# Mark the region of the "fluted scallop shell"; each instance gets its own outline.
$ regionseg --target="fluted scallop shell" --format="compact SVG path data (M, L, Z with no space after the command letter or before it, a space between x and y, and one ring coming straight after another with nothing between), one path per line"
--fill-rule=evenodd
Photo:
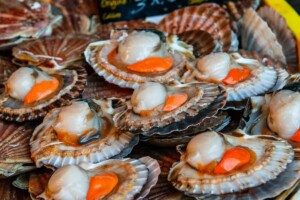
M235 45L234 47L231 47L232 40L234 39L233 33L231 29L230 22L230 17L226 11L216 4L210 3L206 3L199 6L192 6L179 9L172 12L164 17L160 24L160 29L166 32L174 34L178 34L182 33L186 31L195 30L200 30L208 32L219 44L221 51L237 50L236 41L234 41Z
M83 94L83 98L91 98L95 99L108 98L114 98L112 97L119 98L130 98L133 92L133 90L128 88L122 88L116 85L110 83L106 81L101 76L100 78L97 74L93 74L93 75L88 76L87 83L87 85L84 90Z
M14 0L10 1L2 0L0 2L0 17L1 21L0 32L0 40L9 39L17 37L34 37L44 28L49 25L50 4L45 3L42 1L20 1Z
M293 162L287 165L287 169L280 174L279 175L276 179L268 182L261 186L253 187L255 188L250 188L238 193L233 193L218 195L202 195L196 196L197 200L203 199L208 200L216 200L229 199L233 200L246 199L265 199L274 198L281 194L282 192L294 187L298 184L298 180L300 176L299 172L300 166L300 162L298 161L293 161ZM280 199L280 195L278 198ZM287 198L282 198L285 199Z
M138 20L122 21L116 22L112 22L107 24L103 24L98 28L97 33L103 39L109 39L110 37L111 31L117 29L139 30L148 29L159 29L159 26L156 24L149 22L147 22L141 19L136 19Z
M258 11L259 16L265 21L276 36L276 37L278 41L282 46L284 54L286 58L286 62L288 66L292 67L295 70L299 69L298 68L298 57L297 52L296 41L293 35L293 34L288 27L286 22L284 18L272 8L271 7L263 6L265 7L261 7Z
M31 156L38 168L44 165L48 165L56 167L60 167L66 165L78 164L82 162L96 163L115 157L123 157L129 154L132 149L138 142L138 137L129 132L121 132L117 129L115 127L110 119L106 120L109 127L105 134L102 134L101 138L87 144L75 146L69 146L59 140L53 126L57 118L61 108L56 108L48 113L41 124L34 130L33 135L30 141L31 151ZM103 106L98 106L96 112L102 112L103 109L109 111L112 109L111 102L107 101L98 103Z
M47 37L39 39L32 41L25 42L13 48L13 55L15 59L27 62L27 64L31 64L49 68L60 69L64 68L68 66L74 62L83 59L83 52L87 46L91 41L95 40L95 37L88 36L79 34L75 35L70 34L65 36L57 36Z
M14 99L10 97L4 92L0 97L0 118L5 120L12 121L23 122L21 121L34 120L43 117L53 108L69 104L72 99L79 97L84 88L86 84L86 78L87 74L84 68L76 66L71 66L73 67L68 67L63 70L57 71L52 72L51 75L57 75L63 79L62 88L55 94L48 99L44 101L38 102L32 105L28 106L24 106L22 102Z
M153 74L149 73L136 73L129 70L125 67L116 66L108 62L108 54L118 46L118 42L115 40L105 40L107 41L102 41L91 43L84 52L86 60L94 69L99 76L103 76L105 80L111 83L118 85L122 87L137 88L141 83L150 82L157 82L166 83L178 78L178 77L183 71L186 59L182 54L175 50L170 56L172 57L174 63L172 69L166 72L162 73Z
M171 86L167 87L167 91L186 93L188 96L188 100L180 107L169 112L163 113L153 116L142 117L133 112L130 101L127 101L127 106L123 106L123 111L118 113L114 116L114 120L117 127L121 129L136 132L141 132L142 135L149 136L154 134L165 135L179 131L184 131L188 132L200 124L204 119L215 115L225 104L226 94L222 87L212 83L193 83L191 84L186 84Z
M189 142L195 134L197 134L203 132L207 130L221 131L225 127L231 122L230 116L228 116L227 112L221 111L219 111L216 115L209 117L205 118L200 124L192 128L190 128L185 131L177 131L171 133L173 134L165 135L153 135L150 137L141 137L141 140L143 140L151 144L158 146L176 146L180 144L185 144Z
M112 172L116 174L119 178L118 188L113 192L105 196L112 199L143 199L147 196L151 189L156 183L158 179L160 173L160 169L157 161L149 157L141 157L143 158L135 159L126 158L124 159L113 159L104 161L96 164L83 163L79 166L87 171L88 175L92 176L99 173ZM51 176L51 172L47 171L44 171L34 174L30 177L29 191L33 199L36 199L38 197L43 197L43 193L45 190L47 182Z
M277 61L282 61L280 62L286 63L286 58L284 54L283 49L281 45L278 41L276 35L272 31L266 22L251 8L246 10L246 11L243 17L242 34L241 39L242 37L242 48L251 51L255 51L263 55L268 55Z
M168 178L172 183L174 187L181 191L183 191L187 194L196 196L206 194L211 195L215 195L238 192L264 184L276 180L280 174L286 170L287 164L292 162L294 156L294 152L291 146L285 140L271 136L253 136L245 135L241 131L238 136L232 136L223 134L224 139L230 144L234 146L240 146L247 147L256 153L256 160L254 164L244 171L233 172L233 174L227 175L222 175L200 174L198 170L191 167L185 160L185 153L182 154L182 157L180 162L173 165Z
M83 1L79 0L53 0L53 5L58 8L61 12L63 16L62 22L53 28L53 35L63 35L72 33L89 34L87 35L94 34L96 31L98 26L100 25L97 17L99 13L98 10L98 6L97 1L93 0L87 0Z
M208 33L204 31L200 30L192 30L190 31L186 31L182 33L178 34L178 37L185 42L193 46L193 51L195 56L198 57L209 54L209 53L214 52L217 46L217 45L212 36Z

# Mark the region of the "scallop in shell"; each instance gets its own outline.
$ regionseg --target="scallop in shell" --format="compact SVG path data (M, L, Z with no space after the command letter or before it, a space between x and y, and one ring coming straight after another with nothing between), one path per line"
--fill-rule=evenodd
M134 132L139 132L146 136L149 136L154 134L163 135L167 135L171 133L185 131L186 133L193 134L189 131L198 126L201 126L201 122L205 119L214 116L225 104L226 94L221 86L211 83L204 83L182 84L171 86L150 82L151 83L146 83L140 86L140 88L136 89L131 98L120 110L114 117L115 125L122 130L126 130ZM169 110L166 103L168 99L173 97L186 99L179 106Z
M267 67L260 63L254 59L249 59L243 58L240 54L236 53L229 54L225 53L215 53L199 58L196 65L197 69L193 72L195 77L198 81L203 81L216 82L220 84L224 84L228 95L227 101L240 101L255 95L268 92L270 90L274 87L276 83L278 78L278 74L276 70L271 66ZM231 71L236 69L240 70L247 74L244 79L236 82L231 83L226 81Z
M5 120L22 122L22 121L38 119L46 115L49 110L56 107L65 105L70 103L71 100L79 97L86 83L86 72L84 68L76 66L68 67L63 70L55 71L51 73L47 73L32 66L20 68L12 74L5 84L6 90L0 97L0 118ZM48 92L49 86L43 89L45 96L36 96L36 92L43 88L43 84L38 83L46 83L46 85L50 85L53 91Z
M168 178L178 190L183 191L188 195L196 196L209 195L220 195L228 193L238 193L244 190L253 188L258 186L262 186L267 183L275 181L286 169L288 164L292 162L294 156L294 152L291 146L285 140L271 136L253 136L245 135L243 132L239 131L235 133L236 136L231 135L219 134L215 132L209 132L203 133L193 138L187 146L186 150L182 152L181 161L173 165ZM247 161L242 161L237 165L232 165L229 163L233 150L240 155L245 155L240 158L244 159L248 156ZM280 193L280 191L275 191L269 194L271 196L275 193ZM299 173L297 173L297 180L299 177ZM286 189L285 185L282 186Z
M28 64L39 65L39 67L43 67L50 68L57 70L62 69L72 64L73 62L84 59L82 54L87 45L95 39L95 37L77 34L78 35L55 36L38 39L33 41L25 42L13 48L13 55L18 61L22 61Z
M261 97L252 97L249 102L247 109L245 110L243 118L240 124L240 128L242 128L247 131L251 134L256 135L271 135L278 136L288 141L294 148L298 155L300 146L297 134L300 126L299 115L300 106L299 102L300 96L300 88L299 83L293 83L287 85L282 89L273 94L267 94Z
M179 9L172 12L164 17L160 24L160 30L170 33L175 34L179 34L187 31L194 30L200 30L208 32L214 39L218 44L218 49L221 51L236 51L238 47L238 41L235 35L231 29L230 17L226 11L222 8L216 4L210 3L206 3L199 6L192 6Z
M274 59L282 62L285 64L286 62L286 58L284 54L283 49L281 45L278 41L276 35L272 31L266 22L251 8L246 10L246 11L243 17L242 34L242 45L243 49L257 52L263 55L268 55Z
M174 39L168 42L166 36L160 32L146 31L134 31L130 33L125 32L120 38L104 41L95 42L90 44L85 51L86 60L93 67L97 74L104 77L107 81L123 87L137 88L142 83L151 81L156 82L168 82L177 79L183 71L184 66L186 61L185 56L172 48L173 46L187 52L191 55L190 49L186 49L179 45L173 43ZM143 62L149 63L144 66ZM141 63L143 67L138 67Z
M114 111L112 104L112 100L100 100L87 103L82 101L74 102L69 106L55 109L48 113L41 124L36 128L30 141L31 151L31 156L38 167L45 165L50 165L56 167L60 167L65 165L76 164L83 162L95 163L115 157L123 157L127 155L138 142L138 137L129 132L120 132L114 125L111 118Z
M33 199L39 198L46 199L73 197L82 197L79 199L86 199L86 197L90 195L90 191L93 187L92 178L99 176L113 176L117 181L110 191L102 195L107 199L144 199L156 183L160 173L160 169L157 161L149 157L143 157L139 159L132 159L128 158L124 159L114 159L108 160L95 164L82 163L80 166L68 165L58 169L49 177L48 173L40 173L30 179L30 188L40 188L31 190L30 192ZM42 175L46 180L42 182L37 178ZM113 179L107 179L105 184L110 184ZM101 180L99 180L101 184Z

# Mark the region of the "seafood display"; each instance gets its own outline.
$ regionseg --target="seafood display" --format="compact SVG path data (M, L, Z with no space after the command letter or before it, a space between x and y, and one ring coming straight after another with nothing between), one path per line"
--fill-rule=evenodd
M116 4L94 0L0 0L0 195L0 199L71 200L121 199L128 200L201 200L231 200L300 199L300 105L299 38L291 24L290 19L266 2L255 0L224 1L224 3L197 3L174 10L161 17L102 23L103 13L99 13L99 6L115 8Z

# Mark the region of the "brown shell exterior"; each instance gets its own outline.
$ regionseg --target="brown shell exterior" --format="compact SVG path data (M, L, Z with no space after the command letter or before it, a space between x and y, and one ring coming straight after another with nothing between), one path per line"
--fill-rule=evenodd
M116 85L110 83L106 81L101 77L95 74L88 76L87 83L87 85L84 90L83 95L82 93L83 98L95 99L110 98L130 98L133 92L133 90L128 88L122 88Z
M194 55L197 57L203 56L213 52L216 47L216 45L212 36L208 33L204 31L200 30L193 30L189 31L186 31L177 35L182 40L188 44L193 46L194 50L193 51Z
M0 162L13 163L33 163L30 157L30 148L29 144L30 138L34 129L35 125L31 124L22 124L12 123L0 121L0 139L1 143L0 152Z
M97 33L99 36L100 34L100 38L105 40L106 39L110 39L110 34L112 30L117 29L126 29L133 30L138 29L136 30L143 29L159 29L159 26L156 24L149 22L144 21L143 19L140 19L138 20L122 21L109 23L107 24L103 24L98 28Z
M10 0L12 1L0 0L0 40L10 39L21 36L22 37L30 37L34 36L42 29L46 27L49 23L50 5L39 0L33 1L32 0L26 1ZM39 3L41 7L37 8L33 8L33 2Z
M195 30L200 30L205 31L212 35L213 38L220 43L221 47L221 51L229 51L231 44L231 24L229 15L226 11L216 4L210 3L206 3L199 6L191 6L176 10L165 16L163 20L160 23L160 30L170 33L174 34L178 34L186 31Z
M164 135L179 131L185 131L189 132L190 128L196 126L202 122L205 118L210 117L214 115L224 106L226 101L227 95L223 88L215 84L211 83L195 83L191 84L187 84L185 87L180 86L181 90L177 91L184 92L189 96L188 101L178 108L172 111L165 113L159 114L156 116L142 117L134 113L132 109L128 109L125 106L124 111L119 113L114 116L114 120L118 128L131 131L137 132L141 132L142 134L147 136L155 134L159 134ZM174 88L170 87L169 91L176 91L176 85ZM129 100L127 103L129 104Z
M65 36L57 36L47 37L40 39L32 41L25 42L13 48L13 56L17 59L26 62L30 64L39 65L45 67L53 68L57 65L65 67L71 64L76 61L81 60L84 58L82 54L85 49L89 43L96 39L95 37L77 34L78 35L70 34Z
M10 121L14 121L21 122L29 120L34 120L45 116L51 109L65 105L70 104L71 100L80 96L86 84L86 79L87 75L85 69L81 67L76 66L72 66L60 71L55 72L53 73L61 74L64 79L65 83L63 85L63 89L60 90L58 94L57 94L49 100L39 103L28 108L23 106L23 103L18 101L11 98L5 93L0 96L1 100L0 111L0 119ZM13 108L17 106L20 108Z
M265 21L251 8L250 8L245 11L245 13L243 17L242 32L241 36L242 40L242 48L251 51L255 51L263 55L268 55L274 59L274 60L286 63L286 58L283 51L282 45L278 41L276 36Z
M278 40L278 41L282 46L285 57L286 57L287 65L293 67L295 71L296 70L298 69L298 57L297 52L296 41L293 34L288 27L288 26L284 18L272 8L270 7L265 6L263 7L259 8L258 13L263 20L267 22L268 25L275 34Z

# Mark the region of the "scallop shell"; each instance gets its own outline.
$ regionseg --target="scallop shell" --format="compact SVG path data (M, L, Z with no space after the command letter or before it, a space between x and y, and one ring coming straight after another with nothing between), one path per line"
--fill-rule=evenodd
M23 102L18 101L10 97L4 92L0 97L0 118L6 120L11 121L15 121L20 122L28 120L34 120L43 117L53 108L69 104L72 99L79 97L84 88L86 84L86 78L87 74L84 68L76 66L71 66L73 67L68 67L63 70L58 71L54 71L51 75L55 74L63 78L64 82L62 87L58 93L54 95L51 99L34 104L28 107L24 107Z
M199 6L192 6L179 9L172 12L165 16L160 23L160 30L162 30L169 33L176 34L182 33L186 31L195 30L200 30L208 32L215 40L219 42L221 52L222 51L229 51L231 48L232 38L232 34L230 23L230 17L226 11L216 4L210 3L206 3Z
M49 25L50 5L41 1L35 0L37 1L25 1L19 2L21 1L13 0L8 2L5 0L0 0L0 11L1 15L0 16L1 21L0 36L0 40L10 39L18 37L34 37L38 35L40 31Z
M257 158L254 164L244 171L242 172L234 172L230 176L222 175L199 174L198 170L193 168L185 162L185 152L182 156L182 160L178 163L174 164L169 174L168 180L172 182L173 186L179 190L183 191L187 194L196 196L206 194L215 195L238 192L247 189L262 185L268 182L276 181L276 178L287 169L287 164L292 162L294 155L292 147L284 140L271 136L254 136L244 135L243 131L236 132L237 137L223 134L224 139L233 146L243 146L249 148L256 153Z
M48 165L56 167L60 167L66 165L71 165L75 164L77 165L82 162L97 163L115 157L123 157L129 154L134 146L139 142L138 137L129 132L121 132L113 126L111 119L106 120L110 125L111 127L106 135L104 135L99 139L85 145L69 146L59 140L56 133L53 128L53 126L61 109L62 108L56 108L48 113L41 124L36 128L30 141L31 151L31 157L35 162L37 167L40 167L44 165ZM99 106L96 111L98 113L103 111L101 110L107 110L108 112L112 109L110 101L103 101L98 104L104 104Z
M25 173L27 174L22 174L17 177L13 182L14 183L12 183L14 187L24 190L28 190L29 186L29 175L30 177L29 173Z
M172 134L166 135L153 135L150 137L142 137L141 140L143 140L151 144L158 146L176 146L180 144L185 144L189 142L194 135L203 132L207 130L221 131L225 127L231 122L231 120L230 116L228 116L227 112L219 111L217 114L211 117L206 118L198 125L196 127L190 128L185 131L172 132Z
M278 41L276 36L269 27L267 23L251 8L250 8L245 11L243 18L242 37L241 35L242 41L242 48L251 51L255 51L263 55L268 55L277 61L277 60L286 63L286 58L284 54L283 49L281 45Z
M149 157L141 157L143 158L135 159L126 158L124 159L113 159L104 161L96 164L83 163L79 166L87 171L89 176L92 176L98 173L108 172L113 171L119 178L118 188L116 192L110 193L107 197L113 199L143 199L147 196L151 189L156 183L158 179L160 173L160 169L157 161ZM29 191L33 199L36 199L38 197L43 197L42 193L45 191L46 185L51 175L51 171L42 171L31 175L30 180L29 187Z
M122 130L126 130L136 132L141 132L142 135L148 136L156 134L162 135L166 135L172 133L176 131L187 131L188 133L189 128L194 128L200 124L204 119L215 115L225 104L225 100L227 95L221 86L211 83L192 83L190 84L181 84L173 86L170 86L166 89L169 91L174 91L183 92L187 94L188 98L187 102L180 107L172 111L160 114L156 116L142 117L134 113L132 109L129 100L127 103L128 107L124 106L124 111L117 113L114 117L115 125Z
M298 58L296 45L296 41L293 34L288 27L286 22L284 18L272 8L271 7L263 6L265 7L261 7L258 11L259 16L265 21L276 36L278 40L278 41L282 46L284 54L286 58L287 65L291 67L293 67L294 70L298 70Z
M107 59L108 54L118 46L118 42L115 40L109 40L105 41L102 41L91 43L84 52L86 60L94 69L97 74L104 77L106 81L124 87L135 88L139 87L139 84L146 82L163 82L161 83L169 82L177 78L183 71L186 59L181 53L175 51L171 55L174 62L174 65L172 69L164 73L157 74L141 73L134 73L126 68L124 67L121 69L117 66L110 64Z
M268 182L261 186L254 187L238 193L233 193L218 195L203 195L197 196L197 200L203 199L208 200L216 200L229 199L233 200L246 199L267 199L274 198L281 194L282 192L287 190L298 184L298 180L300 176L299 171L300 167L300 163L299 161L295 161L287 165L287 169L280 174L279 175L276 179ZM282 198L285 199L289 199L287 198Z
M200 30L193 30L189 31L186 31L177 35L182 40L188 44L193 46L194 50L194 52L193 50L195 56L198 57L209 54L209 53L214 52L217 46L217 45L212 36L208 33L204 31Z
M21 124L11 123L0 121L0 142L1 140L0 149L0 175L6 177L15 175L29 171L35 169L33 162L30 157L30 152L29 141L32 133L34 129L34 124Z
M94 75L88 76L87 83L87 85L84 90L83 94L83 98L97 99L106 98L130 98L133 92L133 90L128 88L122 88L116 85L112 84L108 82L104 79L100 77L96 74L92 74Z
M64 68L68 66L74 62L79 60L83 60L83 56L82 54L87 45L95 39L95 37L77 34L78 35L55 36L38 39L33 41L25 42L13 48L13 55L16 59L27 62L27 64L40 65L38 66L49 68L60 69Z
M149 22L147 22L142 19L137 19L139 20L134 20L124 21L114 22L106 24L102 24L99 28L98 27L97 34L100 35L100 38L105 39L110 39L110 35L112 30L119 29L137 30L152 29L159 29L159 26L156 24Z

